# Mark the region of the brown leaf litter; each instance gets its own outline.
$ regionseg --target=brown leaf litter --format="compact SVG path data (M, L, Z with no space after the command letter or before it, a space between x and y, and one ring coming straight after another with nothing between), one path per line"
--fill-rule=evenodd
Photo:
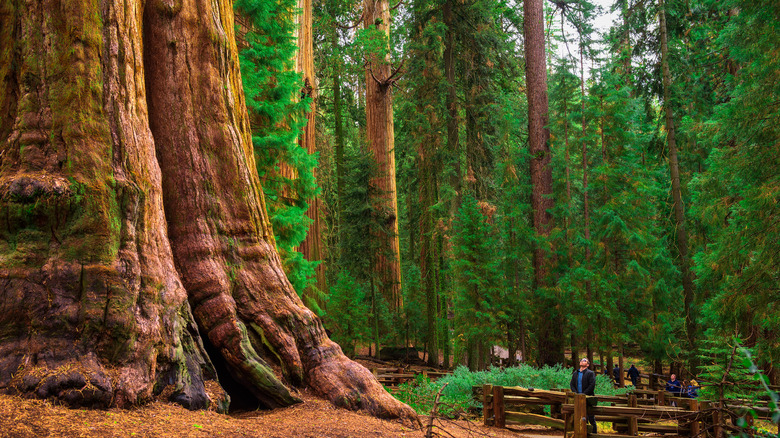
M303 391L303 403L291 407L265 411L250 411L228 415L221 414L211 411L190 411L174 404L157 402L133 409L92 410L67 408L50 401L25 399L17 396L0 395L0 437L178 437L312 437L425 437L425 430L395 421L381 420L363 413L337 408L327 401ZM507 430L487 427L466 420L437 422L436 436L461 438L472 437L513 437L524 436ZM428 426L428 418L421 417L422 424Z

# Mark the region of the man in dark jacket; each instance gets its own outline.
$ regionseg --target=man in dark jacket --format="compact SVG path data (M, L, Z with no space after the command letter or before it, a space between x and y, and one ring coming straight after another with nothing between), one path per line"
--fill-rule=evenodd
M631 364L631 366L628 370L627 373L631 380L634 387L636 388L638 384L639 380L639 371L635 366L634 364Z
M676 379L676 374L671 374L670 379L666 384L666 390L674 395L679 397L683 390L683 386L681 382Z
M593 396L595 388L595 373L588 369L589 363L588 358L582 358L579 364L579 369L574 371L570 383L570 389L574 392L584 394L587 396ZM593 426L593 433L596 433L597 428L596 424L595 415L586 415L588 423ZM590 399L594 401L597 399Z

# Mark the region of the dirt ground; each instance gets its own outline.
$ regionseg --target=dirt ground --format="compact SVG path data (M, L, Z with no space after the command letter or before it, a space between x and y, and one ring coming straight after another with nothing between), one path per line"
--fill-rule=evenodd
M177 405L159 402L131 410L101 410L73 409L54 405L48 401L24 399L16 396L0 395L0 437L238 437L425 437L425 430L415 426L373 418L364 413L335 408L327 401L304 392L302 396L304 402L289 408L224 415L209 411L189 411ZM435 436L462 438L471 437L525 437L551 434L556 436L560 434L541 428L529 428L519 433L503 429L485 427L475 422L449 421L443 424L436 421ZM428 418L420 417L423 424L428 425Z

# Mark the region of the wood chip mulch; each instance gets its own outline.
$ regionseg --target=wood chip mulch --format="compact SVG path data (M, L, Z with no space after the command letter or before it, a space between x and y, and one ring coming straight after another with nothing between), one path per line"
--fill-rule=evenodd
M0 395L0 437L229 437L317 437L425 437L425 429L395 421L380 420L363 413L336 408L327 401L308 393L302 392L303 403L287 408L264 411L252 411L227 415L209 411L189 411L175 404L157 402L138 408L125 410L117 409L106 410L74 409L56 405L49 401L24 399L16 396ZM479 422L457 421L436 422L435 436L460 438L473 437L516 437L532 435L535 431L522 434L503 429L484 427ZM428 426L428 418L420 417L422 424Z

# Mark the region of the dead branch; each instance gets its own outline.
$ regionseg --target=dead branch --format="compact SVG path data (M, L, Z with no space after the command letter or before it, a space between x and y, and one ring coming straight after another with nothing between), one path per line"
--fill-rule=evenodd
M442 392L446 387L449 383L445 383L440 389L437 393L436 397L435 397L431 414L430 419L426 433L426 438L433 438L433 426L434 420L436 416L440 397Z

